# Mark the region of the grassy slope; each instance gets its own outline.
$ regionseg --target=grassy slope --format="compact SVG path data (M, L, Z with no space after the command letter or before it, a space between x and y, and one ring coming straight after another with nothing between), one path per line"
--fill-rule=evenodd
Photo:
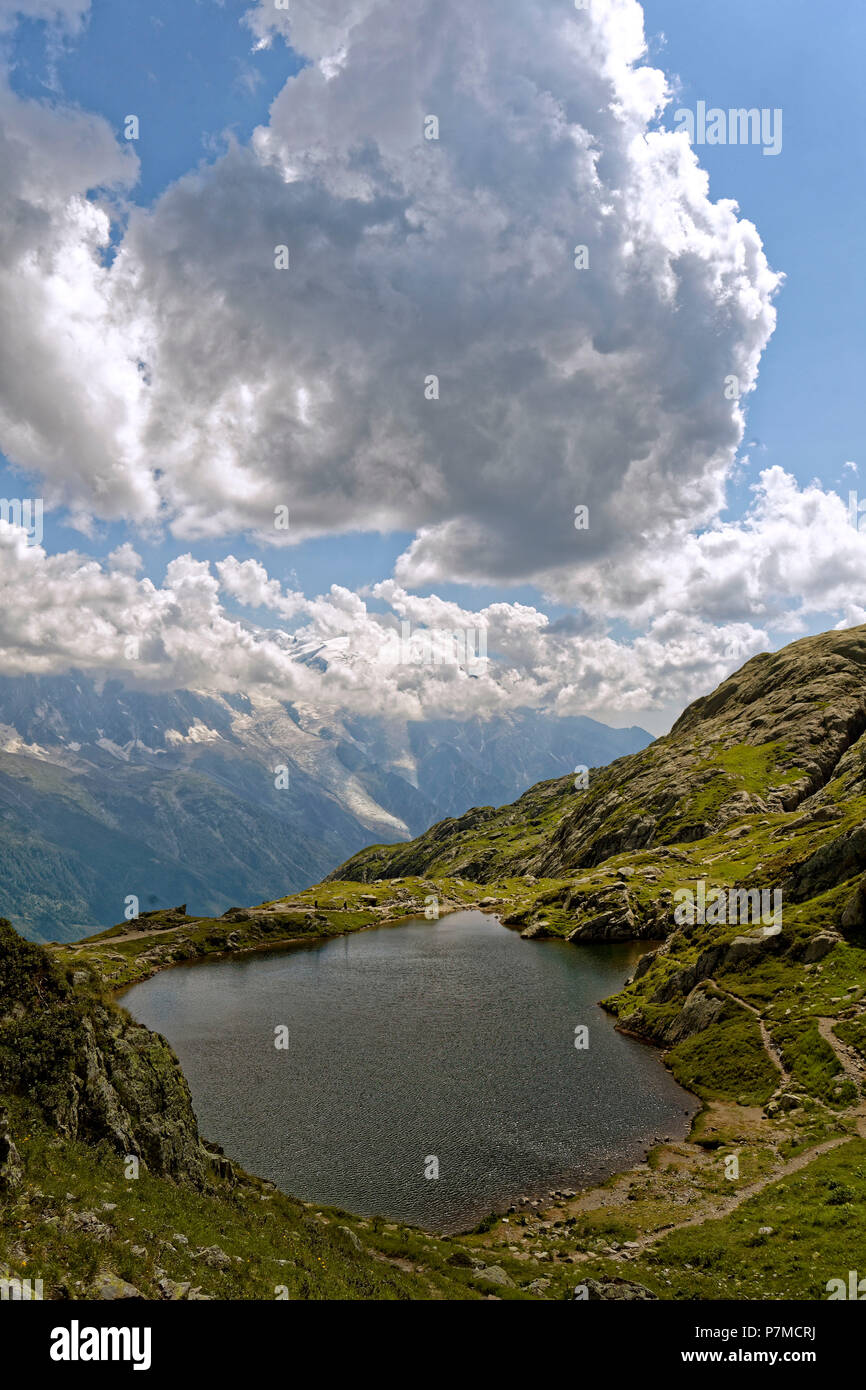
M852 1215L866 1198L866 1167L863 1163L866 946L863 925L841 923L863 870L862 853L845 848L866 819L865 633L857 630L795 644L775 657L759 657L684 715L668 738L593 775L589 791L576 791L570 779L538 785L509 807L480 809L434 827L409 845L376 846L353 858L322 886L249 911L243 920L139 921L56 952L56 959L116 989L177 961L352 931L419 913L433 896L444 910L481 903L514 923L548 936L565 936L598 911L598 894L626 891L637 934L666 937L665 947L607 1006L628 1030L663 1044L668 1065L705 1102L688 1143L657 1145L643 1165L596 1190L501 1216L463 1244L508 1269L525 1289L543 1270L547 1297L566 1297L579 1274L636 1278L664 1297L820 1297L827 1280L856 1265ZM714 887L784 887L783 933L738 956L732 943L755 930L738 924L675 924L671 895L699 879ZM422 1264L431 1296L449 1247L415 1232L339 1219L406 1272ZM469 1285L449 1274L448 1295L463 1296ZM687 1022L693 1005L706 1014L700 1027ZM809 960L818 936L830 931L829 942ZM732 1179L725 1163L735 1155L740 1174Z
M205 1297L240 1299L427 1299L484 1297L490 1290L471 1268L457 1268L446 1263L460 1245L400 1228L309 1207L236 1170L232 1184L216 1180L203 1192L142 1171L136 1182L124 1179L123 1160L106 1145L61 1141L33 1110L18 1104L11 1117L26 1175L21 1189L0 1204L0 1260L13 1276L43 1278L46 1297L92 1297L105 1270L135 1286L145 1298L163 1298L160 1279L189 1285ZM218 1267L196 1252L215 1247L229 1258ZM515 1287L498 1291L508 1298L532 1297ZM101 1227L80 1223L83 1215L92 1214ZM524 1282L542 1271L520 1270Z

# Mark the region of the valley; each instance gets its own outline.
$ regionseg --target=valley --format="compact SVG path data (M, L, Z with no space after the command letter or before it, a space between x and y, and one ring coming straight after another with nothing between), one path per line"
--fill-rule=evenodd
M559 719L530 709L485 719L404 721L303 708L271 697L134 690L77 673L64 677L0 679L0 909L24 935L36 940L75 940L119 919L131 895L144 913L187 901L197 913L218 915L236 903L306 887L370 839L409 840L435 821L481 800L506 801L538 777L567 771L579 757L600 762L647 744L651 736L638 729L616 730L584 718Z
M570 1298L578 1284L593 1298L820 1299L863 1258L858 1213L866 1196L866 894L863 890L866 800L866 629L803 639L773 656L758 657L683 714L669 736L590 775L587 791L576 791L571 777L541 783L504 808L481 808L437 824L408 845L375 846L356 855L319 886L212 918L190 918L178 910L112 929L80 943L36 949L71 998L103 999L171 965L334 937L421 916L432 896L441 915L474 907L512 925L537 952L565 939L576 952L589 942L664 941L641 957L629 981L602 1001L620 1029L659 1048L676 1081L702 1104L687 1139L658 1135L642 1162L596 1186L527 1197L488 1215L473 1234L445 1239L394 1222L301 1206L302 1220L392 1276L421 1282L409 1296ZM781 930L768 933L740 921L673 920L675 895L702 882L712 891L782 892ZM56 1237L21 1195L29 1215L23 1236L6 1227L5 1248L28 1260ZM183 1284L189 1264L176 1250L158 1265ZM7 1047L22 1021L6 1009L0 1034ZM267 1297L253 1280L239 1296ZM32 1181L44 1191L44 1172L37 1161ZM7 1078L10 1107L24 1104ZM138 1277L154 1297L155 1279ZM290 1201L265 1189L274 1204Z

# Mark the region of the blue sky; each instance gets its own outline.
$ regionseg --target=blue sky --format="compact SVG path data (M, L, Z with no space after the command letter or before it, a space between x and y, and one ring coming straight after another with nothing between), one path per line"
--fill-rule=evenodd
M771 266L786 273L776 332L761 362L759 390L749 400L746 448L753 464L729 490L733 514L745 507L756 468L777 461L804 483L815 476L846 493L851 478L841 468L847 458L859 462L866 400L862 385L862 327L866 313L866 278L849 274L860 258L866 207L863 129L866 124L866 95L859 72L866 39L866 8L849 2L823 10L817 36L815 9L804 0L730 0L710 33L705 8L675 0L644 0L650 61L680 81L678 105L780 106L784 113L784 148L779 158L763 157L760 149L703 146L700 160L711 176L711 197L734 198L760 231ZM145 207L176 179L222 152L229 137L245 142L257 125L267 121L270 102L304 61L281 41L254 52L253 36L241 22L247 0L152 0L146 5L95 0L85 32L72 40L58 40L41 21L23 21L12 45L12 86L23 95L67 100L105 116L120 134L126 114L139 114L141 178L130 197ZM271 569L313 593L335 581L356 588L389 574L412 533L315 539L272 559ZM540 602L533 586L452 586L439 582L437 592L479 605L492 600ZM178 547L137 540L137 547L154 573ZM103 528L86 546L93 554L105 553L125 535L120 526ZM50 544L74 545L77 535L51 518L46 533ZM190 547L203 559L223 552L224 542ZM258 552L240 535L231 544L242 558ZM547 604L552 617L567 611L562 605ZM14 489L14 480L6 475L3 490Z
M862 57L866 44L866 8L852 0L817 7L803 0L727 0L709 31L706 7L677 0L644 0L651 59L681 79L679 105L693 108L701 98L710 106L783 108L784 146L779 157L765 157L759 149L703 145L700 160L709 173L711 197L734 198L760 231L771 266L784 271L788 280L778 299L779 323L761 364L760 385L749 405L749 438L761 443L750 452L755 464L780 463L803 483L815 476L847 493L850 475L841 474L845 460L862 463L866 397L863 387L863 325L866 320L866 278L851 272L861 261L866 207L866 92L862 80ZM742 499L742 490L731 490L734 508Z
M95 0L84 33L64 43L49 35L44 21L26 20L17 33L13 49L13 87L31 96L58 95L105 116L120 134L127 113L139 115L142 133L136 148L142 163L142 178L131 196L147 205L170 183L222 149L228 134L245 141L256 125L267 120L269 104L290 75L303 63L281 43L253 53L253 35L240 22L248 6L243 0L150 0L145 5L123 0Z
M138 116L140 174L112 236L146 289L162 379L129 418L148 420L114 439L117 365L127 346L116 325L136 305L122 276L80 289L71 242L60 270L63 300L36 280L25 313L47 315L28 370L45 397L34 405L26 371L6 407L19 467L0 467L0 488L7 497L38 489L46 500L45 549L103 557L128 540L159 587L168 562L186 552L217 569L229 554L310 598L336 583L357 594L394 574L420 600L434 595L473 611L495 605L530 676L542 659L523 650L527 604L555 620L581 614L546 690L579 669L568 711L599 712L678 702L763 646L841 622L862 622L859 543L832 502L859 483L845 461L862 462L864 278L859 267L864 208L862 57L866 11L850 2L817 14L804 0L730 0L720 13L680 0L644 0L648 63L677 86L663 123L670 131L679 106L781 108L785 138L777 158L750 146L700 146L711 199L733 199L758 232L710 208L689 177L654 154L650 179L627 143L618 108L640 126L645 93L634 69L628 23L606 33L601 16L581 16L613 52L614 85L600 96L582 44L567 53L553 35L564 14L558 0L487 6L486 28L472 29L473 10L450 0L414 0L433 25L427 38L396 0L293 1L304 58L279 37L261 46L245 18L257 3L259 33L277 20L266 0L93 0L82 28L71 34L26 16L1 38L10 90L56 113L58 148L68 136L64 105L104 118L119 147L94 162L116 172L126 116ZM269 242L272 216L302 240L310 278L292 282L282 323L248 248ZM551 142L546 122L551 95L606 156L627 220L614 224L566 137ZM404 363L420 373L431 333L452 353L447 389L458 388L457 416L405 407ZM760 361L739 459L720 511L722 459L731 448L731 409L717 406L720 375L730 362ZM444 111L440 200L431 208L417 141L400 122L435 103ZM650 274L630 300L610 271L640 240L646 268L672 256L681 280L675 308ZM272 488L276 499L291 493L311 538L283 548L258 541ZM68 358L55 315L79 294L112 345L104 354L70 322ZM587 223L598 235L589 296L558 257ZM163 483L176 535L149 525L141 462ZM52 504L52 470L93 514L89 535ZM54 218L54 246L69 233L68 206L41 187L27 216ZM574 368L570 396L556 355L586 333L596 365ZM573 553L572 504L592 501L593 527ZM770 470L759 528L743 523L761 470ZM101 520L112 461L123 520ZM213 539L187 539L184 517L214 516ZM498 263L523 264L529 247L537 262L508 288ZM239 583L221 600L232 615L257 587ZM686 253L664 221L675 208L686 230ZM284 627L309 621L270 597ZM824 549L801 531L827 525ZM81 343L92 364L75 386ZM35 136L20 105L23 146ZM249 142L263 128L267 159ZM647 218L629 201L642 187ZM392 261L369 252L390 240ZM605 363L621 352L621 380ZM770 269L787 277L774 297ZM262 401L239 429L253 395ZM492 209L476 227L473 209ZM200 169L198 185L177 183Z
M145 5L109 0L95 0L84 34L61 40L42 20L23 21L12 45L11 85L19 94L46 101L61 98L104 116L121 135L128 114L139 115L141 135L134 148L141 162L141 177L129 197L143 207L153 202L171 182L222 153L228 140L247 141L257 125L267 122L270 102L305 61L282 41L260 49L242 18L249 6L245 0L155 0ZM357 590L388 575L411 539L411 532L318 538L269 559L271 572L309 593L323 592L334 582ZM104 526L86 542L57 516L46 517L45 536L50 547L80 546L90 554L104 555L126 538L126 526ZM478 587L439 585L434 588L444 596L460 596L472 606L494 601L539 602L539 594L532 586ZM157 576L178 546L170 541L154 545L140 536L134 541L148 572ZM225 541L187 546L200 559L216 559L225 553ZM232 538L232 551L242 559L258 554L260 549L242 534ZM16 491L14 475L8 469L0 474L3 493ZM550 602L545 609L554 618L568 609Z

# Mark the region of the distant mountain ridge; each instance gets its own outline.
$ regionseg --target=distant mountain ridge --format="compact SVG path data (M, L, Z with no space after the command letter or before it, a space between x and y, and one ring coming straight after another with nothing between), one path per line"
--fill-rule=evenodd
M196 1258L215 1257L209 1243L193 1255L171 1234L182 1226L160 1192L145 1210L160 1264L128 1264L131 1226L144 1212L120 1207L128 1188L110 1154L144 1153L157 1172L232 1177L232 1162L196 1140L170 1053L143 1028L132 1032L105 1004L106 995L177 964L316 942L413 918L474 907L521 931L528 971L538 951L642 940L649 946L622 987L601 1004L626 1034L660 1045L674 1078L703 1102L687 1139L657 1136L646 1160L592 1192L580 1181L490 1214L451 1251L426 1235L417 1244L394 1224L308 1211L310 1226L292 1237L292 1256L333 1219L345 1258L376 1248L376 1265L424 1271L426 1298L438 1273L485 1293L573 1301L576 1276L591 1299L835 1299L861 1259L866 1169L866 639L865 627L806 639L751 661L683 714L669 735L592 773L585 789L570 776L535 784L510 806L481 806L439 822L411 843L371 846L316 886L207 920L176 908L63 947L28 948L0 925L0 1186L19 1194L0 1228L0 1255L15 1269L37 1268L50 1248L60 1297L93 1281L94 1254L67 1239L68 1226L92 1215L70 1212L66 1191L80 1193L88 1174L86 1145L100 1142L100 1198L110 1192L120 1219L92 1217L101 1261L111 1240L114 1267L148 1297L169 1297L199 1277ZM225 1268L257 1298L260 1238L248 1205ZM230 1202L210 1206L220 1254L244 1191L242 1174ZM150 1122L151 1065L165 1075L170 1125ZM309 1267L318 1290L343 1272L333 1245ZM39 1139L70 1095L63 1121L82 1143ZM603 1021L576 1026L575 1057ZM273 1232L278 1198L269 1193L264 1230ZM377 1271L366 1264L348 1282L349 1293ZM190 1160L166 1169L183 1145ZM280 1227L279 1269L289 1263Z
M785 821L765 832L775 816L790 816L790 827L806 837L818 833L831 840L834 821L853 835L866 803L866 627L803 638L778 652L757 654L713 692L689 705L668 734L640 751L617 760L592 773L587 790L576 789L572 777L531 786L512 806L480 806L435 826L409 844L371 847L334 871L330 878L370 881L408 875L457 874L480 883L508 876L561 877L588 872L618 855L665 854L667 847L699 845L721 836L735 839L749 831L758 839L765 839L766 879L776 884L798 859L785 842ZM838 853L850 873L866 867L861 853L847 856Z
M127 897L134 894L142 912L185 901L197 912L217 915L233 904L306 887L373 838L386 843L409 840L446 815L460 814L475 801L503 804L540 777L564 774L578 763L597 764L647 745L652 737L640 729L615 730L585 717L563 719L528 709L490 719L420 723L348 715L324 715L273 699L183 691L151 694L75 673L62 677L0 678L0 908L23 934L35 939L74 939L122 918Z

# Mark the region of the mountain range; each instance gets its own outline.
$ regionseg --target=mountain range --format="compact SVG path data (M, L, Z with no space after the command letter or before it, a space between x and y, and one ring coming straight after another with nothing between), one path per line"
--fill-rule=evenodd
M715 1299L857 1298L866 1169L866 627L802 640L776 654L758 656L682 715L668 736L593 773L586 788L572 777L543 781L503 808L480 807L432 826L411 843L370 846L317 886L208 919L174 908L70 944L41 947L0 926L0 1277L21 1279L31 1269L43 1270L53 1297L184 1299L200 1297L292 1298ZM198 1133L185 1080L167 1043L110 1002L111 993L175 963L334 936L421 915L433 899L441 912L475 906L520 930L530 954L559 938L579 952L588 943L645 939L648 947L621 990L602 1003L620 1030L660 1047L666 1066L702 1103L687 1140L658 1135L645 1161L594 1190L558 1190L486 1216L475 1231L451 1239L294 1200L247 1174ZM142 1166L139 1183L123 1176L131 1155Z
M234 903L306 887L371 839L406 841L443 816L458 814L479 800L501 804L535 779L565 773L578 764L597 765L646 745L652 737L640 728L612 729L585 717L560 718L526 709L485 719L417 721L322 713L275 699L183 691L152 693L75 675L0 679L0 908L22 933L34 939L74 939L117 920L133 897L143 913L184 901L201 914L219 914Z
M354 856L322 884L209 919L175 908L121 924L81 942L42 947L0 927L0 1277L44 1270L53 1297L148 1298L273 1297L275 1285L292 1298L818 1299L847 1297L862 1253L861 1211L866 1186L866 627L802 640L776 654L758 656L682 715L668 736L591 774L587 788L571 776L542 782L505 807L479 807L436 824L412 842L373 846ZM470 906L492 912L527 938L527 957L559 938L578 951L598 942L646 940L647 948L621 990L602 1003L621 1031L661 1047L666 1066L702 1103L686 1140L658 1135L644 1162L593 1190L558 1190L486 1216L475 1231L449 1238L297 1202L249 1175L199 1136L185 1081L169 1046L110 1002L110 993L176 963L339 935L424 914L432 899L441 913ZM130 1154L142 1165L138 1184L123 1177Z

